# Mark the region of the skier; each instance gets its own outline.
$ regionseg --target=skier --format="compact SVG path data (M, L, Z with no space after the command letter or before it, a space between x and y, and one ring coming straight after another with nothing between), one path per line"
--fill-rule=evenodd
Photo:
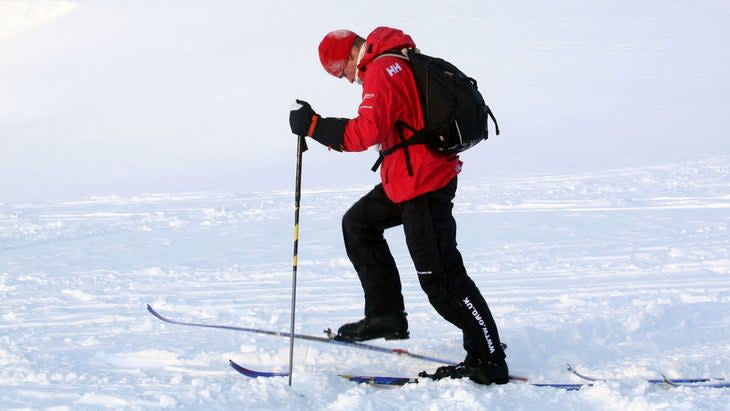
M503 384L509 381L507 365L495 322L485 300L465 269L456 241L456 223L452 215L453 200L462 163L457 155L446 155L433 151L423 144L416 144L384 157L380 171L381 183L355 203L344 215L342 225L346 252L358 274L365 296L364 319L339 327L337 338L352 341L362 341L376 338L407 339L409 334L398 270L383 235L385 229L402 225L408 249L416 269L419 281L431 304L441 316L462 330L466 359L460 364L440 367L432 374L422 374L435 379L468 377L481 384ZM290 126L293 134L310 137L335 151L358 152L375 145L384 150L408 138L425 125L416 84L407 60L385 52L416 47L412 38L398 29L378 27L364 39L350 30L335 30L325 36L319 46L320 62L330 75L363 85L362 100L355 118L323 118L308 103L299 99L290 112Z

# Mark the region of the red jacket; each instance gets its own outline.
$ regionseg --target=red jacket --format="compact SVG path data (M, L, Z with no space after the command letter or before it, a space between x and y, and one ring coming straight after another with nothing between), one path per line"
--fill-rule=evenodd
M362 101L358 110L358 116L348 122L344 134L343 151L362 151L376 144L380 144L382 151L400 143L399 131L395 123L400 120L417 130L423 129L424 122L418 93L413 74L407 60L392 56L377 57L387 51L416 47L412 38L399 30L386 27L378 27L368 36L365 46L365 53L358 65L358 75L363 83ZM398 203L412 199L420 195L440 189L455 177L460 170L462 163L456 155L444 155L433 151L423 144L416 144L408 147L413 174L409 175L407 168L404 148L384 157L381 167L381 178L385 192L393 202ZM402 129L403 135L407 140L413 133L406 129Z

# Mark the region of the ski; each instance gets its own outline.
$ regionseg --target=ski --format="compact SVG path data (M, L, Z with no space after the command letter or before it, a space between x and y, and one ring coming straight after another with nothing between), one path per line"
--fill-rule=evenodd
M232 360L229 360L229 365L235 370L245 376L252 378L265 377L263 378L274 377L285 377L290 374L287 372L277 372L257 371L249 369L237 363Z
M338 376L354 382L362 383L366 383L370 385L395 385L397 386L419 382L419 377L399 377L377 376L352 375L350 374L338 374ZM510 376L510 380L514 382L526 382L529 380L525 377L518 377ZM428 379L427 377L422 379Z
M418 383L420 379L413 377L369 376L341 374L339 376L353 382L385 387L392 386L401 386L409 384ZM672 387L701 388L730 388L730 382L722 380L710 380L699 382L672 382L677 379L660 379L656 383L664 383ZM594 382L603 382L612 380L605 380L597 379L593 382L589 381L582 383L542 383L516 382L512 383L524 383L536 387L555 388L570 391L577 391L583 388L594 386ZM695 380L693 379L678 379L681 380Z
M418 377L393 377L387 376L365 375L337 374L338 376L353 382L366 384L376 386L400 386L419 383ZM578 390L584 387L592 386L592 383L529 383L527 377L518 377L510 376L511 383L522 383L537 387L543 387L558 388L571 391ZM427 376L419 379L421 380L429 380Z
M376 376L350 375L346 374L340 374L339 376L349 381L376 386L403 386L409 384L419 383L419 378L411 377L398 377ZM529 383L522 380L516 380L520 382L512 382L515 383L527 384L536 387L557 388L570 391L576 391L585 387L589 387L593 385L592 383L577 383L573 384L569 383Z
M397 377L375 376L363 376L344 374L338 374L338 376L353 382L377 386L402 386L407 384L418 383L418 378L410 377Z
M675 380L664 377L663 382L670 386L675 387L703 388L730 388L730 382L726 381L722 378L718 379L709 379L705 382L675 382Z
M326 330L327 337L302 334L294 334L294 338L303 340L321 342L385 353L394 354L441 364L455 364L459 362L410 352L404 349L383 347L369 344L336 339L334 334L330 330ZM229 330L234 331L255 333L289 338L290 334L285 332L225 325L209 324L179 321L164 317L148 304L146 309L154 316L164 322L171 324L187 326Z
M646 381L653 384L666 384L674 386L690 385L693 386L699 384L706 386L709 386L719 384L728 384L724 378L709 378L705 377L693 378L668 378L662 375L662 378L645 378ZM613 379L590 376L576 370L571 364L567 364L567 370L573 374L587 381L595 382L600 381L612 381Z

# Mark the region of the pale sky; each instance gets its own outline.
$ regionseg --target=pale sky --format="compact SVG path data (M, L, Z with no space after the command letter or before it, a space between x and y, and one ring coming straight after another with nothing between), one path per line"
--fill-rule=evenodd
M376 0L357 7L353 2L125 1L10 1L0 1L0 203L113 194L207 190L240 192L293 186L295 141L288 128L288 109L295 98L304 98L323 116L354 116L361 89L328 76L319 65L316 49L321 37L331 29L349 28L364 36L379 24L397 27L412 35L423 52L446 58L477 79L504 132L464 154L464 177L557 173L697 160L730 153L730 133L724 120L730 110L729 46L730 3L725 1L511 2L397 2ZM375 184L379 179L368 170L377 153L338 154L313 145L305 157L305 187L349 184Z
M78 7L78 4L70 0L12 1L5 1L0 1L0 45L5 42L29 32L65 15L71 12Z

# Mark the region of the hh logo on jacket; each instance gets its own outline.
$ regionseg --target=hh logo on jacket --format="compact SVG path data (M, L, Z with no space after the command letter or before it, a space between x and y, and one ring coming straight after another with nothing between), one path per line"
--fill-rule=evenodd
M400 67L399 63L394 63L394 64L387 68L386 69L387 72L391 77L402 70L401 65Z

